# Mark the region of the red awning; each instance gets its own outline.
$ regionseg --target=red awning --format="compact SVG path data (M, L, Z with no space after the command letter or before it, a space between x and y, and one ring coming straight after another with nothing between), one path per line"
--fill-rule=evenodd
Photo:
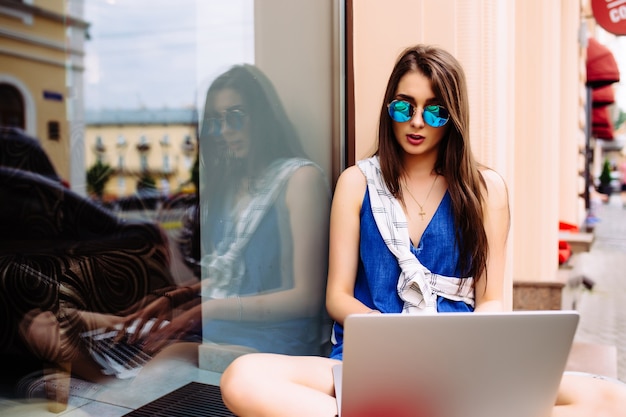
M609 140L614 140L614 128L612 123L608 106L603 106L601 107L594 107L592 110L592 136L598 139Z
M588 39L586 68L587 72L587 85L592 88L596 88L611 84L620 81L620 76L618 67L612 52L606 47L593 38Z
M605 86L596 88L592 90L592 106L597 107L606 106L615 103L615 94L614 89L612 85L607 85Z

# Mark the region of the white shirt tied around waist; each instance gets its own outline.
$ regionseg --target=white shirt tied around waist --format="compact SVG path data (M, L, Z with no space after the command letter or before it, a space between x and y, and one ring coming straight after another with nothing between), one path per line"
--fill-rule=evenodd
M358 166L366 177L372 212L379 231L386 245L398 261L401 271L398 281L397 288L398 295L404 301L403 313L437 313L437 297L440 296L453 301L461 301L473 307L475 303L473 284L473 277L462 278L450 277L432 273L429 269L422 265L412 252L407 220L399 201L391 194L385 184L380 168L379 158L375 156L358 162Z
M278 159L269 166L257 183L257 189L247 206L235 221L235 235L233 239L220 242L219 247L226 247L221 251L214 251L203 256L200 263L203 268L202 295L211 298L226 298L238 296L246 266L242 258L243 251L263 218L276 199L280 191L286 184L296 170L307 165L313 165L317 167L312 161L300 158ZM203 222L211 220L203 218Z

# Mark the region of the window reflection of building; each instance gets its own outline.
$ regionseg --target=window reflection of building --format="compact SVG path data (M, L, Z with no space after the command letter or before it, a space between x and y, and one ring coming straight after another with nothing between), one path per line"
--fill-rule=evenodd
M148 153L151 147L149 141L145 135L141 135L138 143L136 147L139 153L140 163L140 171L143 175L143 173L148 173L149 171L148 157Z
M127 145L127 143L123 135L119 135L117 141L117 147L120 149L125 149Z
M163 162L162 169L164 173L168 173L171 172L170 156L167 154L166 153L163 157Z
M150 144L146 136L147 135L141 135L139 141L137 145L137 150L142 153L148 152L150 149Z
M126 188L126 180L124 176L118 176L117 181L117 186L119 194L123 194L125 192ZM123 163L123 157L120 158L122 158L120 162Z
M18 127L22 129L25 129L24 118L24 102L21 94L14 86L4 83L0 83L0 126L7 126Z
M140 171L143 172L147 172L149 169L147 155L144 153L143 152L140 156Z
M171 173L171 162L170 147L170 143L169 134L164 134L160 142L161 147L163 155L162 164L162 171L167 174ZM164 187L164 191L169 187L169 183L166 187L163 181Z
M190 135L186 135L181 145L181 149L183 156L183 165L186 170L190 170L192 168L195 156L196 151L196 147Z
M106 146L105 146L101 136L97 136L96 141L94 147L94 151L96 154L96 160L101 163L106 163L105 158Z

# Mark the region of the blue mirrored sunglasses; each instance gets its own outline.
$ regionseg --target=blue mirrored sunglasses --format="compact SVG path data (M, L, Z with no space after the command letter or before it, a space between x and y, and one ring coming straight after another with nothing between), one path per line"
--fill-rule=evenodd
M224 122L229 129L237 131L241 130L245 125L247 114L241 109L227 109L222 115L222 117L212 117L205 119L205 132L211 136L221 136L223 130Z
M388 112L390 117L395 121L401 123L410 121L414 116L416 109L417 108L407 101L403 100L395 100L388 104ZM425 123L432 127L442 127L448 122L450 115L448 111L445 107L438 105L428 105L423 108L422 117Z

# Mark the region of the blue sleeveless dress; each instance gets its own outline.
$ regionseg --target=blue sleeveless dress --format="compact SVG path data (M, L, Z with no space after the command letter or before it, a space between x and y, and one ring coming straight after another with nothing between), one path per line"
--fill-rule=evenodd
M320 347L321 317L322 306L320 304L320 315L312 317L296 318L279 321L245 321L203 320L203 341L211 343L242 345L264 352L294 355L321 355ZM285 202L285 189L283 189L276 201L264 216L251 237L242 255L246 268L239 293L241 297L267 292L286 290L281 280L281 253L292 249L290 229L281 235L281 223L288 228L288 214ZM227 233L222 222L217 222L212 240L216 244L222 240ZM294 271L291 265L285 269ZM293 286L293 276L289 278ZM225 207L225 218L228 212Z
M395 257L388 249L381 236L371 211L369 193L366 189L360 213L360 252L358 270L355 285L355 297L371 308L386 313L402 313L403 300L398 296L396 287L401 270ZM425 230L417 247L412 242L411 251L426 268L436 274L453 277L463 277L457 268L459 256L455 243L455 230L450 195L446 192L432 219ZM440 296L437 300L437 312L471 312L474 308L461 301L453 301ZM336 359L342 359L343 351L343 327L335 322L334 327L334 342L330 357Z

